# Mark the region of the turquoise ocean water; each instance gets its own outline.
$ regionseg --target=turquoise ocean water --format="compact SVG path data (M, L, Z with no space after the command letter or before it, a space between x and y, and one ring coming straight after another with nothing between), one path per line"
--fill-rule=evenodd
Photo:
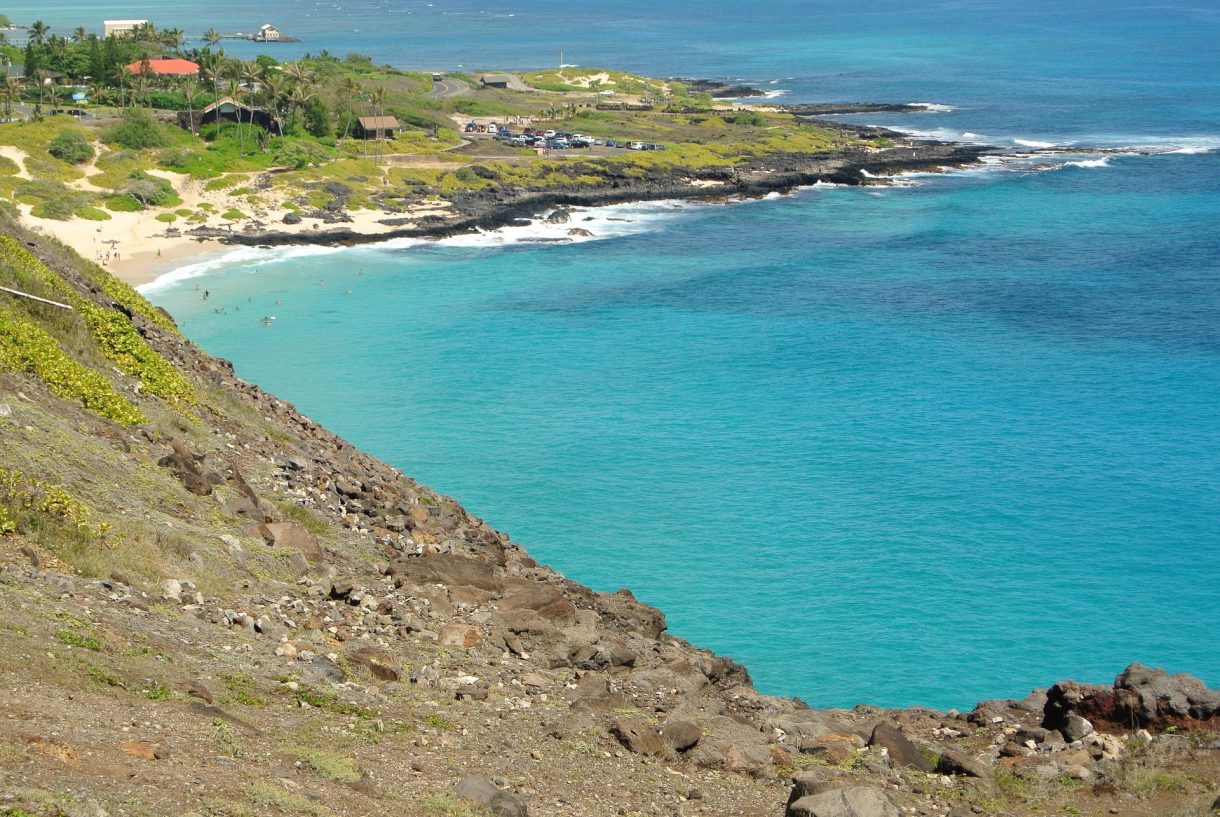
M452 240L341 250L239 251L181 270L147 290L201 345L334 430L462 502L570 576L602 590L627 586L668 613L672 632L746 662L761 689L821 704L968 706L982 697L1019 695L1064 676L1104 681L1134 659L1220 682L1220 118L1220 11L1204 3L1042 2L873 3L865 13L827 2L560 4L546 1L265 3L254 20L236 3L215 1L199 12L75 0L41 16L67 31L83 16L145 16L189 31L273 23L306 39L299 50L361 51L400 66L424 68L543 66L557 59L668 74L739 78L763 84L786 100L928 101L947 107L936 113L862 120L1007 148L1121 147L1122 153L1003 158L972 172L911 177L890 189L813 188L790 196L727 206L640 205L578 214L598 239L563 245L530 243L542 228ZM8 15L25 22L38 8L20 3Z

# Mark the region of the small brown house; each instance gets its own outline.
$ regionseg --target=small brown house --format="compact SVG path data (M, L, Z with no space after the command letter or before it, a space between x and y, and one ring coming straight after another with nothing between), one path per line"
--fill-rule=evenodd
M480 81L481 85L486 88L493 88L506 89L510 87L513 78L508 75L504 74L489 74L481 76Z
M357 138L368 139L394 139L404 126L393 116L365 116L358 118L356 132Z
M271 134L282 134L281 123L277 117L265 109L247 105L225 96L199 110L178 112L178 120L181 127L197 132L202 125L218 122L228 122L257 125Z

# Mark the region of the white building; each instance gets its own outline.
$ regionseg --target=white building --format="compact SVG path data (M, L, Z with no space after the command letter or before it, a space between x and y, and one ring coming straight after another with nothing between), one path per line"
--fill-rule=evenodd
M280 38L280 31L274 26L269 24L265 24L260 27L257 39L264 41L278 41Z
M137 28L148 23L148 20L104 20L104 37L108 37L112 35L119 36L129 34Z

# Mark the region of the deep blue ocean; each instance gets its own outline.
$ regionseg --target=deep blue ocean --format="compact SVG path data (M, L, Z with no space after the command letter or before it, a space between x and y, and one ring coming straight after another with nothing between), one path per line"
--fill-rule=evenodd
M644 205L578 214L598 239L563 245L522 242L539 230L351 250L238 251L183 270L148 289L198 343L326 425L467 506L569 576L603 590L626 586L667 613L672 632L745 662L761 689L825 706L861 703L968 707L981 697L1016 696L1064 677L1105 682L1134 659L1220 683L1220 58L1220 8L1200 2L916 2L879 1L860 12L823 0L760 3L344 0L340 3L265 2L253 19L244 4L223 0L189 11L150 2L63 2L53 13L27 1L5 9L16 21L41 16L61 32L102 17L151 17L162 27L233 30L270 22L306 41L271 53L360 51L395 65L428 69L539 67L564 61L673 75L737 78L759 83L785 101L860 100L938 102L940 113L857 119L1022 151L1031 148L1123 148L1123 153L1002 158L974 172L910 177L891 189L818 187L790 196L725 206Z

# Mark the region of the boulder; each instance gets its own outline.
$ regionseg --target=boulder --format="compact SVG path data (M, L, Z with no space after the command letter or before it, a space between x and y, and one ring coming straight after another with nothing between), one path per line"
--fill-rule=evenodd
M840 765L851 759L860 746L857 738L847 735L830 733L814 738L803 740L800 749L801 753L810 755L823 762L833 765Z
M766 735L753 726L728 716L721 715L708 718L702 722L706 734L702 735L698 743L686 752L686 756L696 764L711 768L718 768L750 774L761 775L767 773L772 765L771 747Z
M867 745L886 749L890 762L896 767L908 767L924 772L932 772L934 767L932 762L920 752L912 742L897 728L887 723L880 723L875 727Z
M526 802L516 795L501 789L485 777L473 774L461 780L456 787L457 795L475 802L484 807L488 812L496 817L528 817Z
M639 716L629 718L616 718L610 728L611 734L615 737L627 748L631 751L642 755L656 755L664 752L665 744L657 730L650 722Z
M606 711L626 706L626 701L622 694L611 690L608 679L604 676L596 673L591 673L586 675L577 682L577 687L568 694L573 709L588 711Z
M440 635L440 642L441 646L468 648L475 646L482 639L482 634L479 629L471 625L453 623L442 628Z
M526 610L531 611L561 627L576 623L576 607L560 592L553 587L533 582L528 582L521 585L498 603L500 609L510 611Z
M793 787L788 800L789 805L803 798L822 793L830 788L832 779L830 771L824 768L816 767L811 767L792 776Z
M840 734L845 731L842 726L822 714L811 711L802 711L794 713L788 713L771 719L766 724L769 729L778 729L784 733L787 745L802 751L813 747L818 739L828 734Z
M259 526L259 532L270 545L281 548L299 550L311 563L318 563L325 560L325 552L320 546L315 536L306 529L301 523L293 521L267 523Z
M1094 728L1091 722L1085 718L1073 712L1068 713L1060 729L1066 741L1070 743L1080 740L1093 733Z
M546 217L545 221L550 224L565 224L570 222L570 214L567 210L561 209L557 209Z
M972 777L984 780L990 780L993 776L990 768L985 764L953 748L944 748L939 757L935 770L941 774Z
M661 737L676 751L683 752L693 748L698 742L702 735L702 730L692 722L681 720L674 720L665 723L661 729Z
M429 556L402 557L391 562L388 573L399 585L408 584L420 585L427 584L460 585L470 586L489 591L498 591L500 587L500 578L494 566L469 558L452 554L439 553Z
M349 664L362 668L374 677L382 681L393 682L400 680L402 670L401 665L393 655L385 650L369 646L365 646L348 653L346 657Z
M789 804L785 813L786 817L900 817L901 813L897 805L884 790L874 786L861 785L827 790L801 798Z

